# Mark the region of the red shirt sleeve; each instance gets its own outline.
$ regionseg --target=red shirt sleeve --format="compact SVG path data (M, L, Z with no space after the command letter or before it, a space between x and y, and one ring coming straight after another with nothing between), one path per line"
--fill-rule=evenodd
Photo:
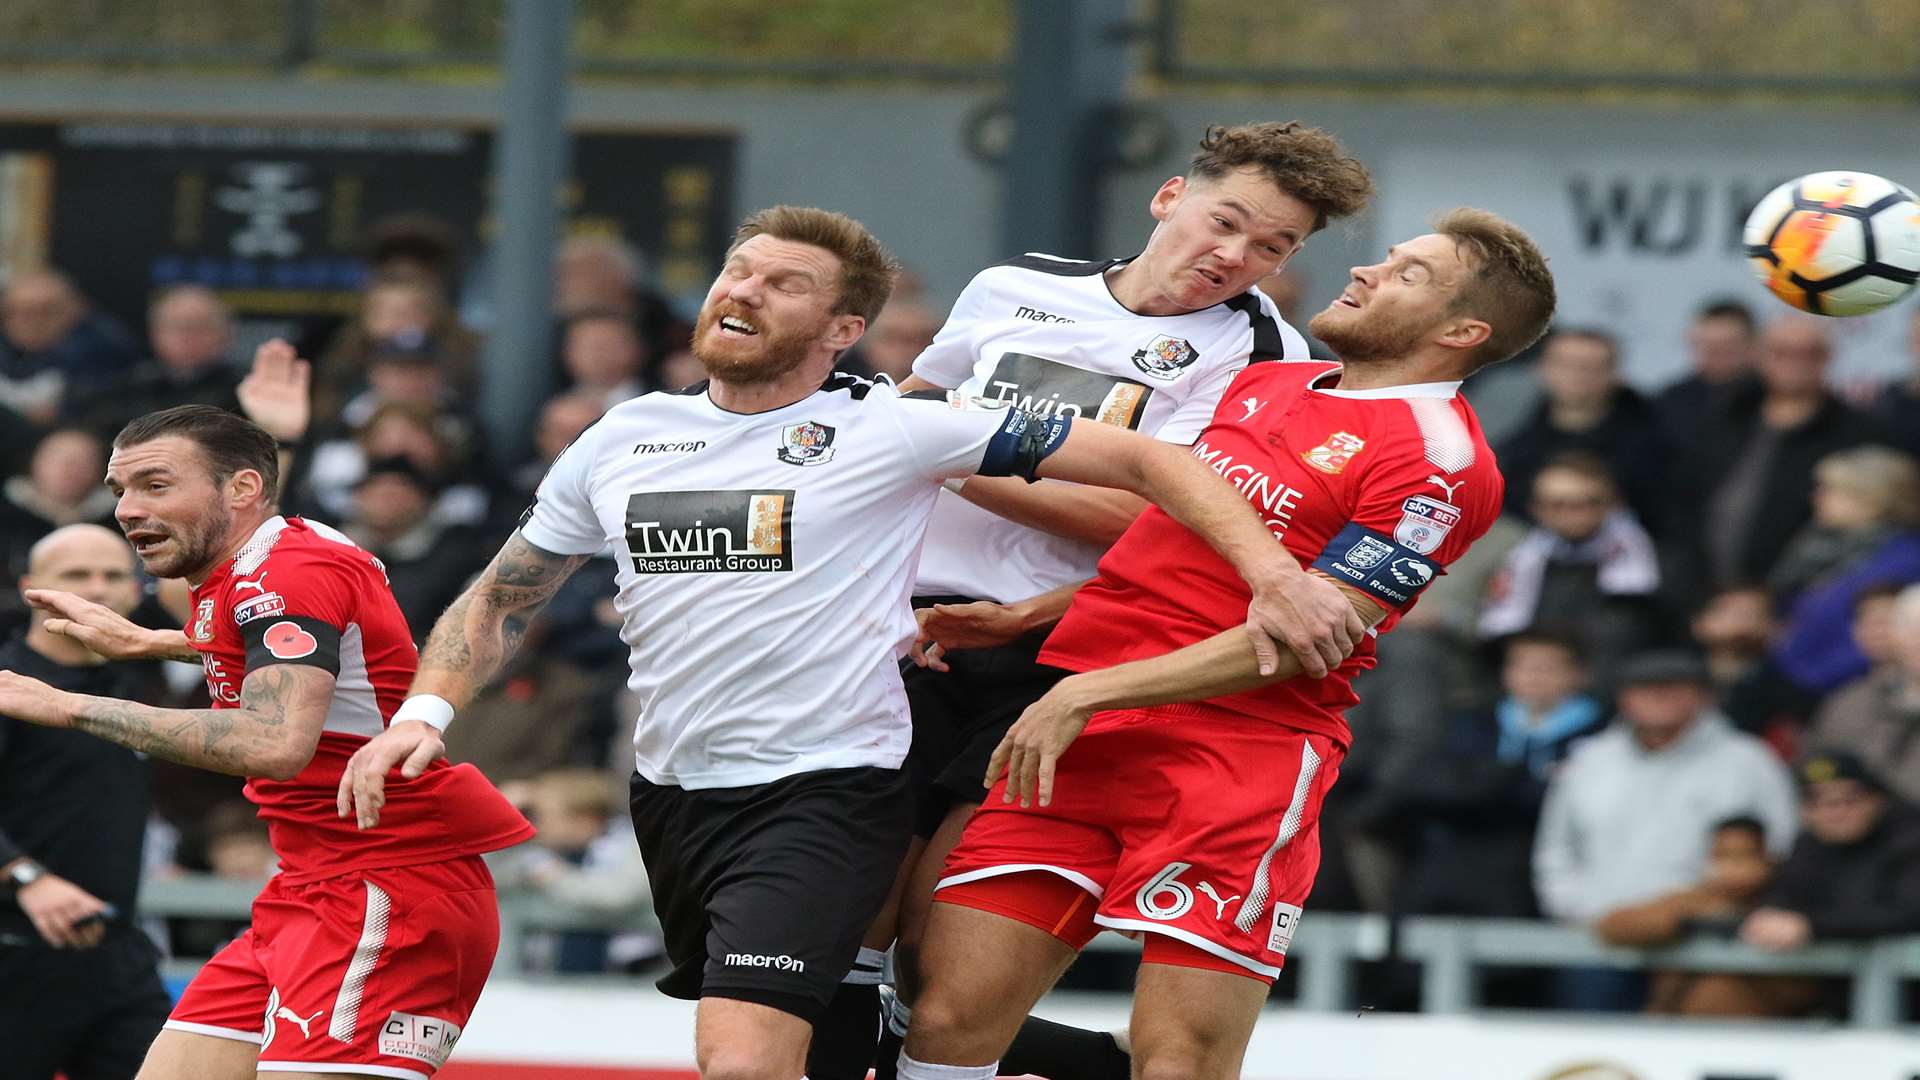
M230 593L246 656L247 673L272 664L293 663L319 667L337 675L340 669L340 640L353 620L356 574L346 561L298 549L272 553L252 578L236 577Z

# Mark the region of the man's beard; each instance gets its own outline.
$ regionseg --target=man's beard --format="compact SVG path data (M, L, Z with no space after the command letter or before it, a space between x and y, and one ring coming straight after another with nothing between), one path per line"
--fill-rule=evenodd
M792 328L778 332L761 331L759 337L742 341L760 346L752 355L740 355L708 350L706 345L709 333L726 313L711 307L702 311L698 317L692 343L694 355L710 377L733 385L762 385L775 382L801 367L807 360L831 316L824 316L813 325Z
M210 568L231 528L233 519L230 511L222 506L211 511L198 521L181 527L161 526L171 542L171 550L163 556L154 559L142 558L143 567L155 578L183 578L197 575ZM142 522L135 525L134 529L152 529L155 523Z
M1308 325L1309 333L1325 345L1344 363L1364 363L1396 359L1409 354L1432 327L1393 317L1367 317L1356 310L1351 317L1343 319L1331 307L1315 315Z

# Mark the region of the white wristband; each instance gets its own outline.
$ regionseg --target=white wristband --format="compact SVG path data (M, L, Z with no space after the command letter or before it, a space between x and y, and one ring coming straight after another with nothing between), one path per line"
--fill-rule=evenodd
M444 698L431 694L417 694L407 698L392 716L392 723L410 720L423 722L444 733L454 717L455 707Z

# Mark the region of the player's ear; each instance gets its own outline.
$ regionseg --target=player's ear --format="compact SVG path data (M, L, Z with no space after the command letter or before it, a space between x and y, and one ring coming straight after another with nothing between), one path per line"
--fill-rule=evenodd
M1445 347L1467 350L1475 348L1487 341L1491 333L1491 325L1482 320L1464 316L1448 321L1442 328L1440 342Z
M836 352L843 351L856 343L864 333L867 324L865 319L857 315L848 314L833 317L824 342Z
M1149 211L1156 221L1164 221L1169 218L1178 202L1189 187L1186 177L1177 175L1166 180L1150 200Z
M260 473L253 469L238 469L229 479L227 484L229 500L237 506L243 506L261 499L264 488L264 480Z

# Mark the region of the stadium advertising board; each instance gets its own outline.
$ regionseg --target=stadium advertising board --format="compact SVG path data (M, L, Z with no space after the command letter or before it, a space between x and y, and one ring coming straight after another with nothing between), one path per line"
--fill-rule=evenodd
M1530 230L1550 259L1558 287L1561 324L1600 327L1621 338L1626 376L1640 385L1659 385L1685 373L1685 331L1694 306L1727 295L1748 303L1763 320L1790 312L1760 284L1743 253L1742 228L1750 209L1775 186L1800 174L1843 167L1877 172L1911 186L1920 180L1920 157L1909 144L1889 141L1879 153L1863 155L1801 142L1779 142L1747 149L1679 147L1652 141L1591 140L1579 148L1564 139L1552 146L1400 143L1382 160L1379 236L1398 237L1422 233L1436 208L1474 204L1496 210ZM1829 321L1837 348L1834 376L1843 381L1904 372L1910 360L1905 331L1915 302L1911 297L1885 312Z
M128 119L0 128L0 264L45 262L69 273L98 304L133 327L139 327L153 290L184 281L218 290L244 321L284 333L315 321L341 318L356 310L368 228L393 214L427 213L451 225L471 269L490 235L491 132L481 128L187 123ZM561 194L567 229L619 235L649 254L655 280L670 293L697 291L710 279L730 237L735 148L732 135L589 130L574 136L569 182Z

